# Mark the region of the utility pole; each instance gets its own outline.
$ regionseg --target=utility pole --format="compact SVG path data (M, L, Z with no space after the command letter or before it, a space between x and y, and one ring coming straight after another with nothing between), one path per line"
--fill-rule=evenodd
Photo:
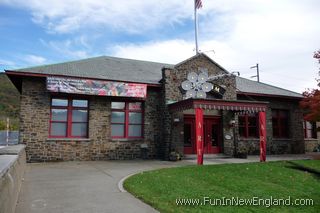
M258 63L254 66L250 67L250 69L256 68L257 74L258 75L252 76L250 77L252 78L257 77L257 81L260 82L259 71L259 64Z

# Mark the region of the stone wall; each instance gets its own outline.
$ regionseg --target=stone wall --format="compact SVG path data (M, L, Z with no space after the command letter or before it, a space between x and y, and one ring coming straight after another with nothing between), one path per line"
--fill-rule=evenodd
M183 93L180 87L181 83L187 79L187 75L192 71L199 73L199 68L206 68L208 71L208 75L215 75L226 74L226 71L222 69L219 65L203 54L198 55L180 63L173 67L163 69L162 75L163 93L163 114L165 115L162 120L162 124L164 129L163 134L163 139L162 144L166 153L173 151L177 151L183 154L183 142L184 138L183 125L184 112L174 112L166 114L168 109L166 105L170 103L183 100ZM213 81L213 82L226 88L226 92L223 97L224 100L234 100L237 98L236 93L235 77L226 77L221 79ZM223 115L229 115L224 119L223 117L223 135L228 134L233 135L229 125L229 118L234 116L232 112L223 112ZM232 149L233 140L222 141L222 145L227 145L223 148L225 153L230 153ZM178 118L180 122L173 122L173 118ZM169 156L165 155L165 159ZM207 98L213 98L212 96ZM222 140L226 140L223 137Z
M147 98L144 104L145 108L144 119L144 138L139 140L123 139L111 139L110 118L111 99L107 97L91 96L87 96L89 103L89 137L86 139L53 139L48 137L49 133L50 101L51 94L46 91L44 78L24 78L22 84L20 124L20 142L26 144L27 160L29 162L47 161L90 160L119 159L133 159L141 157L141 153L140 144L147 144L149 149L148 155L151 159L157 157L156 147L161 133L159 121L161 117L159 112L160 106L159 100L160 96L159 88L148 88L148 93Z
M24 174L26 166L26 160L25 145L16 145L0 148L0 213L14 213L15 211L19 193L21 188L22 181Z
M299 101L294 99L285 99L266 97L251 97L250 100L255 99L253 100L260 101L269 102L266 114L267 124L267 154L279 154L296 153L296 154L305 152L304 144L303 125L303 117L302 112L299 107ZM289 138L283 139L273 138L272 119L272 109L281 109L289 111L289 124L287 128L289 129ZM259 154L259 147L260 143L258 138L254 139L246 139L240 138L237 130L237 137L239 141L239 146L247 146L249 154ZM241 100L248 100L248 97L240 95L237 97Z

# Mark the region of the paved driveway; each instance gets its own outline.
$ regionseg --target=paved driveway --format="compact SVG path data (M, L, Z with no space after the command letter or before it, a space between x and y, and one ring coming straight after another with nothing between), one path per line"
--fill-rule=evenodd
M95 161L91 162L72 162L50 163L40 163L28 164L27 169L16 209L16 213L96 213L137 212L141 213L146 212L157 212L157 211L135 198L130 194L126 192L121 192L118 188L118 182L124 177L128 175L139 171L190 164L186 162L147 161Z
M185 165L196 165L195 156L190 159L178 162L156 161L102 161L47 163L40 163L28 164L27 169L16 209L16 213L95 213L115 213L119 212L123 213L130 212L130 213L157 212L157 211L135 198L130 194L126 192L121 192L118 187L119 181L127 175L141 171L167 167L171 167ZM217 157L207 158L203 164L239 163L254 162L259 162L259 156L251 156L247 159L241 159L227 158L218 155ZM283 155L279 156L268 156L267 161L278 160L283 160L304 159L309 158L305 155Z

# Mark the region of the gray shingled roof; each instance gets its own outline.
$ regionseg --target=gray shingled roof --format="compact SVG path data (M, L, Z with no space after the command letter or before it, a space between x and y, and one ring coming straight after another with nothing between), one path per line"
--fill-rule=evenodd
M300 98L304 97L301 94L291 91L274 86L263 83L250 80L240 77L236 77L236 81L237 89L241 92L249 93L260 94L275 95L280 96L295 97Z
M109 80L127 81L134 82L154 84L158 84L162 77L161 71L163 67L173 67L174 65L169 64L145 61L136 60L112 57L102 56L98 57L75 61L27 68L15 70L17 72L21 72L41 74L58 75L68 76ZM237 77L236 80L237 87L239 91L247 93L264 94L282 96L295 97L302 98L301 94L263 83L258 82L239 77Z
M158 84L161 79L161 71L162 67L172 65L161 63L151 62L120 58L112 57L103 56L81 60L62 63L33 67L15 70L15 71L42 74L57 75L72 76L76 77L93 78L109 80L115 80L137 82L143 83Z

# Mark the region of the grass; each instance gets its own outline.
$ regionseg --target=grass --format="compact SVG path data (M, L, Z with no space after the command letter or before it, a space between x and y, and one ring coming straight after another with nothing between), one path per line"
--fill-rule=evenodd
M320 161L314 160L288 161L261 163L231 164L200 166L190 166L175 168L163 169L137 174L127 179L124 184L125 189L133 194L138 198L149 204L161 212L320 212ZM290 196L291 200L305 198L313 199L314 206L271 206L267 208L266 206L213 206L209 205L195 206L189 205L179 206L175 203L177 198L198 198L202 201L203 197L218 198L227 197L225 198L237 197L245 199L254 197L255 196L261 198L281 198L286 199Z

